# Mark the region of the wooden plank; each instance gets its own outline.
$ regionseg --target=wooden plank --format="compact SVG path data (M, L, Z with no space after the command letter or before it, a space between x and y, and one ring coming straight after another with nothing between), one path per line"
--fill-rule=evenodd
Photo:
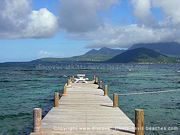
M102 89L98 89L98 85L94 84L91 82L87 84L71 84L71 87L67 87L67 96L63 96L59 101L59 106L51 109L47 115L43 118L42 123L42 128L41 132L37 133L32 133L32 135L59 135L80 135L84 134L97 135L111 135L115 134L122 135L130 135L135 134L135 126L131 120L117 107L113 109L113 102L108 96L104 96L104 92Z

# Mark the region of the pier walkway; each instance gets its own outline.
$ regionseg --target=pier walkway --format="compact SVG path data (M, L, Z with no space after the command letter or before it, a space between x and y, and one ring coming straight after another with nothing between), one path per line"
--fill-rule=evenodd
M104 90L98 89L98 85L93 82L92 80L87 83L71 83L67 86L66 84L65 89L66 89L64 94L56 104L47 114L42 120L40 118L38 121L38 117L43 117L41 116L42 110L38 115L38 107L36 111L34 109L34 132L30 135L81 135L85 134L92 135L131 135L135 134L135 126L133 122L123 113L119 107L113 107L113 102L108 96L104 96Z

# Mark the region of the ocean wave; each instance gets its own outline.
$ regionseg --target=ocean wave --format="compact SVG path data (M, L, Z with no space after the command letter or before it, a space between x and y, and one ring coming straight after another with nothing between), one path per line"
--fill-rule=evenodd
M3 82L3 83L12 82L33 82L42 81L40 80L35 79L37 80L26 79L28 80L1 80L0 83Z
M10 114L4 115L0 115L0 120L3 120L8 118L13 119L14 118L27 116L31 116L31 113L20 113L16 114Z
M7 80L4 80L0 81L1 82L13 82L8 80Z

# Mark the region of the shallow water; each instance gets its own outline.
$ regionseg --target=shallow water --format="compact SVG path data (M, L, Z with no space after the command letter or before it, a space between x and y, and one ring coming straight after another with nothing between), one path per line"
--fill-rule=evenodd
M125 68L121 69L104 68L100 69L90 69L89 65L95 65L93 64L82 64L86 66L80 69L51 69L47 70L36 68L37 65L21 64L14 63L10 65L8 64L1 64L0 67L0 134L7 134L12 135L16 134L20 135L23 134L27 134L32 131L32 112L33 108L37 107L41 107L43 110L43 117L49 110L53 105L53 95L56 90L62 92L63 86L67 79L64 75L70 76L75 75L78 73L85 73L91 80L93 74L99 75L105 82L109 87L109 95L112 99L112 93L124 94L129 93L149 91L155 91L180 89L180 83L177 82L180 81L180 73L176 72L180 69L180 65L147 65L149 69L131 69L131 71ZM134 109L139 108L143 108L145 112L145 125L147 128L152 127L175 127L179 128L179 130L167 131L169 130L147 131L146 130L146 134L150 135L167 134L171 135L174 134L180 134L180 90L176 92L162 93L155 94L133 95L126 96L126 100L124 103L124 97L119 95L119 103L123 110L131 119L134 123Z

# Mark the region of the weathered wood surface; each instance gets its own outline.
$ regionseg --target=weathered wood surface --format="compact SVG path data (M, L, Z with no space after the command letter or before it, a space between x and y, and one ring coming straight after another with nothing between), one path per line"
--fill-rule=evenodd
M91 82L87 84L71 84L72 86L67 88L67 96L62 96L59 102L59 106L51 109L47 115L43 118L42 123L42 128L40 133L30 133L33 135L41 135L39 134L46 135L81 135L85 134L92 135L112 135L116 134L121 135L132 135L135 131L135 127L132 121L117 107L113 109L113 102L108 96L104 96L104 92L102 89L98 89L98 85L94 84Z

